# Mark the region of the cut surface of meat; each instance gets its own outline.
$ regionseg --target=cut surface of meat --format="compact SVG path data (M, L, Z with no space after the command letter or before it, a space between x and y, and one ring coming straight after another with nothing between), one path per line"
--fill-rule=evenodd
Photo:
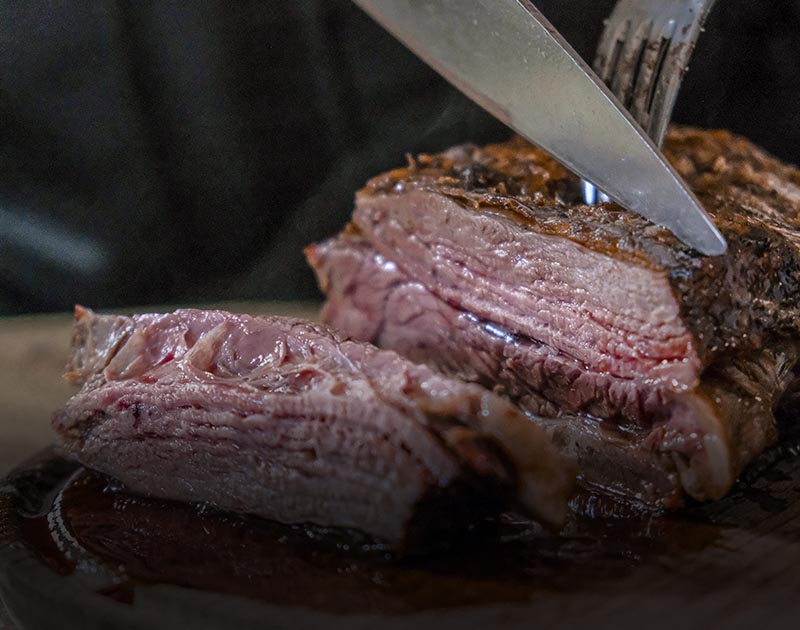
M133 491L164 498L203 502L288 523L300 522L359 529L404 548L447 533L509 507L520 509L552 525L564 519L572 474L570 465L557 452L546 433L506 401L478 385L464 383L321 326L289 318L236 315L219 311L183 310L164 315L112 316L77 308L72 356L66 377L83 387L52 420L63 451L84 464L120 480Z
M677 505L684 493L701 500L719 498L727 492L742 469L777 437L773 409L791 380L800 349L800 252L800 172L775 161L748 142L728 133L675 128L668 135L664 153L688 181L729 242L726 255L705 258L676 240L669 232L611 203L585 207L576 201L577 182L548 156L519 139L482 148L467 146L411 160L409 166L375 178L357 195L352 223L338 237L308 248L307 255L327 296L322 319L356 337L399 352L451 374L495 388L532 413L568 453L578 456L583 482L658 505Z

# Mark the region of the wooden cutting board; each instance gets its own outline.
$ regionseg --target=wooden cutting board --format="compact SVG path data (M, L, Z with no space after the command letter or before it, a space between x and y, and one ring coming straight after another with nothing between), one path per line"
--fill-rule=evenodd
M800 626L800 459L797 444L789 437L750 468L728 498L714 504L691 507L677 515L619 514L614 506L595 501L583 506L594 517L576 516L558 537L529 522L509 516L500 526L498 538L435 556L396 559L377 546L362 547L347 537L329 538L312 529L288 527L189 506L131 496L99 477L46 452L13 473L0 490L0 592L15 618L27 627L260 627L329 627L338 623L351 627L482 627L707 628L796 627ZM69 339L68 316L0 321L0 403L6 411L2 421L2 464L5 470L49 442L49 415L71 392L59 381ZM232 310L313 315L314 307L287 305L245 305Z

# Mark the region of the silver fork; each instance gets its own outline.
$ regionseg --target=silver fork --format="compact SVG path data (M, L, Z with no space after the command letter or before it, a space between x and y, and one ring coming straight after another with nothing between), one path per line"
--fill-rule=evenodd
M658 146L662 144L687 66L703 24L716 0L619 0L605 25L593 64L595 71ZM610 199L595 188L591 183L583 181L584 201L589 204Z

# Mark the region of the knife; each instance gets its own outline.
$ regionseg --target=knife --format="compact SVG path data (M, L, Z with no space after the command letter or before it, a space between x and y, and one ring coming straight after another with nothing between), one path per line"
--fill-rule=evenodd
M593 183L620 205L669 229L676 237L705 255L723 254L727 244L698 201L652 141L609 90L529 0L354 0L360 7L467 96L531 142L544 149L579 176Z

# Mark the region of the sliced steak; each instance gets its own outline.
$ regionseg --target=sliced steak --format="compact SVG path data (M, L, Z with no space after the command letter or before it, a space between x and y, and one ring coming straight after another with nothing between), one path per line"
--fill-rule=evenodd
M563 520L571 481L570 467L559 455L544 432L510 404L481 387L439 375L428 368L309 322L277 317L258 318L215 311L182 310L168 315L103 316L78 308L72 356L67 377L83 387L53 419L62 449L81 463L121 480L132 491L169 499L208 502L224 509L249 513L288 523L299 522L358 529L405 547L440 534L450 534L476 520L510 506L524 510L550 524Z
M613 204L581 205L576 201L577 182L548 156L520 140L481 148L467 146L410 161L409 166L377 177L358 193L353 221L341 235L306 251L328 298L322 319L357 337L400 352L462 378L492 386L541 419L533 418L553 434L566 452L577 454L585 483L661 505L677 505L683 492L702 500L724 496L743 467L777 438L773 409L791 380L800 349L800 232L800 172L775 161L748 142L727 133L678 128L669 134L664 152L697 193L730 244L724 257L704 257L679 242L668 232Z

